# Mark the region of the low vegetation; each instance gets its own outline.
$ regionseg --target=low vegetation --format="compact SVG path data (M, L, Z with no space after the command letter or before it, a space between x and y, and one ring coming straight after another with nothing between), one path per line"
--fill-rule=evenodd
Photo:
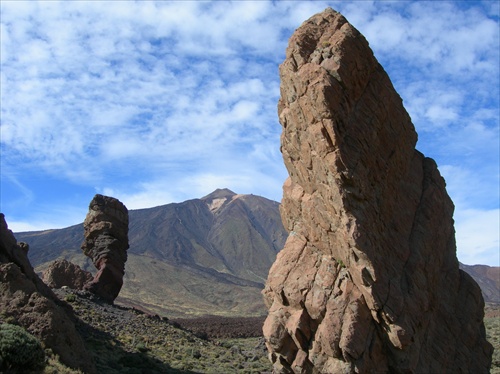
M272 370L262 337L258 337L262 319L244 319L228 318L206 317L201 319L172 321L156 316L149 315L135 309L108 305L89 299L89 295L71 293L67 290L56 290L61 300L70 294L71 304L79 321L77 327L84 338L87 348L91 353L95 361L97 372L114 374L169 373L179 374L198 373L271 373ZM5 323L0 326L0 372L19 373L29 371L42 374L83 374L61 364L58 357L49 350L43 351L39 341L20 327ZM500 374L500 304L487 304L485 310L485 323L488 341L494 346L491 374ZM18 366L22 362L22 370Z
M103 304L95 300L90 300L88 295L72 292L71 305L79 320L77 328L84 338L88 350L92 353L98 372L111 374L172 373L268 373L272 371L262 337L248 337L252 333L246 333L244 338L230 338L227 333L224 338L217 338L208 334L195 333L188 331L178 323L156 316L149 315L135 309ZM78 373L66 368L64 372L60 366L57 372L55 365L62 365L57 362L49 363L43 374L60 372ZM61 300L66 298L68 290L56 290Z
M486 329L487 340L493 345L494 349L492 360L491 370L490 373L493 374L500 374L500 304L486 304L485 311L485 316L484 321Z
M212 316L207 316L190 319L176 319L172 321L183 328L192 332L197 336L201 338L214 340L215 339L240 338L258 337L262 335L262 327L266 317L234 317Z
M23 328L19 326L7 323L0 324L0 372L19 373L29 371L41 370L45 365L45 353L40 342L37 338L30 334Z

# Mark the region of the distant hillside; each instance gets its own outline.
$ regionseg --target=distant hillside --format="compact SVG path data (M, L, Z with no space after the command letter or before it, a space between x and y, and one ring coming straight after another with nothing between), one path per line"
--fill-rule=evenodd
M143 308L171 317L182 317L209 314L232 316L258 316L266 313L260 292L278 251L283 247L287 234L282 225L278 203L255 195L239 195L227 189L219 189L205 197L153 208L130 211L129 239L130 243L123 288L117 301ZM15 233L17 240L30 243L29 259L40 273L56 258L65 258L78 264L88 271L95 272L94 265L81 253L80 246L83 240L83 224L62 229L35 232ZM481 265L472 266L460 265L480 284L486 302L500 303L500 268Z
M129 238L130 246L123 287L118 301L142 307L171 316L179 316L209 314L230 315L260 315L266 313L260 292L266 280L268 271L287 236L281 222L278 203L255 195L238 195L228 189L219 189L205 197L147 209L129 211ZM38 272L42 272L56 258L65 258L80 265L88 271L95 272L93 265L81 252L80 247L83 240L83 227L81 223L64 229L35 232L15 233L17 240L30 244L29 259Z
M465 271L474 278L482 290L483 296L486 302L500 303L500 267L492 267L485 265L474 265L470 266L468 265L460 264L460 269Z

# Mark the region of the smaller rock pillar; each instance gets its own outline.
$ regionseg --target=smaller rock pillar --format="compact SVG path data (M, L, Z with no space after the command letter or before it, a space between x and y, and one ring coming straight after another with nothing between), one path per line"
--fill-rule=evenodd
M93 280L86 284L84 288L97 295L106 301L111 303L115 300L119 293L123 284L123 280L125 265L127 258L127 251L129 247L128 238L128 211L124 204L115 198L96 194L89 205L89 211L84 222L84 241L81 247L84 254L91 258L98 271Z

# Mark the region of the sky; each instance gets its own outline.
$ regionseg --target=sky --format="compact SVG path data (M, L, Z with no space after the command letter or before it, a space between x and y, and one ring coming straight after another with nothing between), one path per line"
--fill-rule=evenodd
M279 92L278 66L284 59L288 38L303 21L330 6L344 15L368 40L378 60L387 71L419 134L417 149L437 162L456 207L454 216L459 260L466 264L500 265L499 241L500 147L499 1L232 1L0 1L1 20L0 208L13 232L61 228L83 222L91 199L97 193L118 197L130 210L151 207L205 196L217 188L228 188L237 193L260 195L280 202L282 195L282 185L287 175L279 149L280 126L277 115Z

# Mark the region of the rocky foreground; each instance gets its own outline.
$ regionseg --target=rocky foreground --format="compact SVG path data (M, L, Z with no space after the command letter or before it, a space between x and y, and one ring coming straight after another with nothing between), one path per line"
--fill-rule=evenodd
M178 322L172 321L131 308L106 303L88 292L65 288L54 290L58 297L70 304L76 317L76 328L84 340L85 345L93 360L98 373L149 373L271 373L271 367L261 333L262 319L244 319L238 323L237 319L210 317L211 325L206 325L207 319L200 320L201 324L191 321L194 333L187 330L187 321L184 327ZM44 372L61 372L61 366L49 366ZM67 373L77 372L64 368ZM210 328L201 329L202 324ZM247 328L252 325L258 328ZM226 324L232 325L225 329Z
M196 334L183 329L180 324L158 316L145 313L136 309L111 304L107 298L103 298L87 290L76 290L66 287L50 289L35 273L27 258L28 246L23 243L18 243L6 223L4 217L0 212L0 332L0 371L11 374L32 372L49 373L230 373L268 373L271 367L261 334L262 318L257 322L246 319L238 323L231 321L231 327L227 329L227 320L220 321L215 318L210 318L210 327L219 326L217 330L195 328ZM29 347L39 347L37 351L28 351L23 339L39 342ZM24 359L31 357L33 352L42 358L27 366ZM44 354L47 360L43 369L43 358ZM234 335L246 339L231 339Z

